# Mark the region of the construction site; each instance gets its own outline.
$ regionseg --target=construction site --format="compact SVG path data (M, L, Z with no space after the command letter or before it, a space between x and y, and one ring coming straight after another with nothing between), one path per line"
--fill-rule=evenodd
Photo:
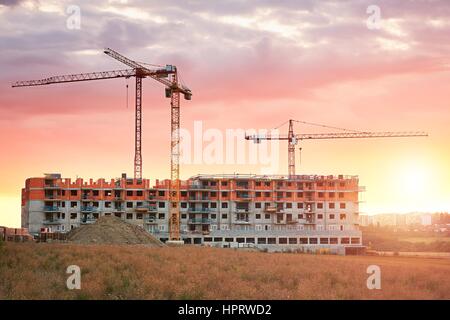
M359 203L359 193L364 191L357 176L295 174L295 148L299 141L317 139L377 138L427 136L425 132L376 132L358 131L319 125L340 130L336 133L298 134L294 132L294 122L304 122L290 119L287 135L248 135L244 137L251 142L259 143L264 140L285 140L288 145L288 175L249 175L245 174L199 175L180 181L180 99L191 100L192 93L189 88L179 83L177 67L169 64L161 68L151 69L107 47L103 52L131 69L56 76L38 80L15 82L12 87L23 87L117 78L135 78L135 136L134 175L131 179L125 173L119 178L108 180L78 179L63 178L60 173L54 173L26 180L22 195L22 227L38 238L42 232L68 233L85 225L93 224L104 217L114 216L141 228L161 241L171 245L191 244L196 245L212 245L222 247L254 247L271 251L298 250L305 252L314 252L321 250L336 254L359 254L364 252L361 233L358 227ZM142 176L142 81L146 77L164 85L165 96L170 99L171 129L170 179L151 181Z
M45 304L74 300L68 311L86 316L84 304L95 305L91 300L110 300L100 304L101 313L130 315L122 300L128 300L146 315L160 313L166 318L234 318L245 315L257 318L294 314L303 308L335 315L340 303L325 301L331 308L317 308L319 300L414 300L410 307L400 306L401 314L438 310L420 305L417 300L450 300L450 132L449 119L450 46L446 45L450 28L450 1L436 0L384 1L288 1L168 1L106 0L100 1L0 0L2 58L0 62L0 169L0 310L17 312L21 300L49 301ZM19 308L34 317L46 308ZM341 312L361 316L346 304ZM377 308L381 316L387 309Z

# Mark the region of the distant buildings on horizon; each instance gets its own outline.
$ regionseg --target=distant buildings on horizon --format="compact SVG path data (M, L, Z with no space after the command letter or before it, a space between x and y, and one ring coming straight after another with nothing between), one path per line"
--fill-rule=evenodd
M413 226L422 226L420 227L434 226L438 225L448 229L450 226L450 214L446 212L436 213L427 213L413 212L415 213L398 214L394 213L378 214L373 215L363 214L359 214L359 220L360 226L394 226L398 227Z

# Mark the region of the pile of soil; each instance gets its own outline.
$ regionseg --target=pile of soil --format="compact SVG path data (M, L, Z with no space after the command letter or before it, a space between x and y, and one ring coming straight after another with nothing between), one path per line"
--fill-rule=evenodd
M151 235L140 226L130 224L114 216L102 216L94 224L88 225L84 225L70 231L68 235L68 241L71 242L83 244L142 244L154 246L163 246L163 243L159 240Z

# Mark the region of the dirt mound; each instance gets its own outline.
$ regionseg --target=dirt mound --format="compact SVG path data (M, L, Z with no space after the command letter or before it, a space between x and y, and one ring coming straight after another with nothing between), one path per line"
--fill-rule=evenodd
M78 228L71 230L68 235L68 239L70 242L86 244L141 244L157 246L163 246L163 243L144 230L142 227L130 224L114 216L102 216L94 224L88 225L84 225Z

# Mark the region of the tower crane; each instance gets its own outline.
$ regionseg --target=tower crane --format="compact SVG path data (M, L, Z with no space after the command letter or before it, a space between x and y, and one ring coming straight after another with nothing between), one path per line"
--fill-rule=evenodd
M135 77L136 81L135 92L135 146L134 169L134 177L137 179L142 179L142 157L141 153L142 141L142 79L148 77L157 81L165 86L165 97L171 99L171 165L170 167L171 177L169 189L169 206L170 210L169 229L169 237L171 241L176 241L180 240L180 211L179 207L180 191L179 168L180 146L180 94L182 94L186 100L191 100L192 94L191 90L185 86L179 83L177 69L175 65L166 65L165 68L150 69L135 61L124 56L110 48L105 48L104 53L124 64L132 69L75 74L55 76L38 80L18 81L12 84L12 87L21 87L36 86L70 82L74 82L118 78L126 78Z
M249 140L253 140L254 143L259 143L263 140L284 140L288 141L288 174L291 179L295 176L295 147L298 143L299 140L320 139L331 139L354 138L381 138L404 137L409 137L428 136L427 132L418 132L420 131L412 132L372 132L351 130L319 124L290 119L288 120L289 124L288 135L279 135L273 136L269 134L267 135L245 135L245 139ZM346 132L332 133L323 133L301 134L295 134L293 126L294 122L341 130ZM285 122L276 128L276 129L287 123Z

